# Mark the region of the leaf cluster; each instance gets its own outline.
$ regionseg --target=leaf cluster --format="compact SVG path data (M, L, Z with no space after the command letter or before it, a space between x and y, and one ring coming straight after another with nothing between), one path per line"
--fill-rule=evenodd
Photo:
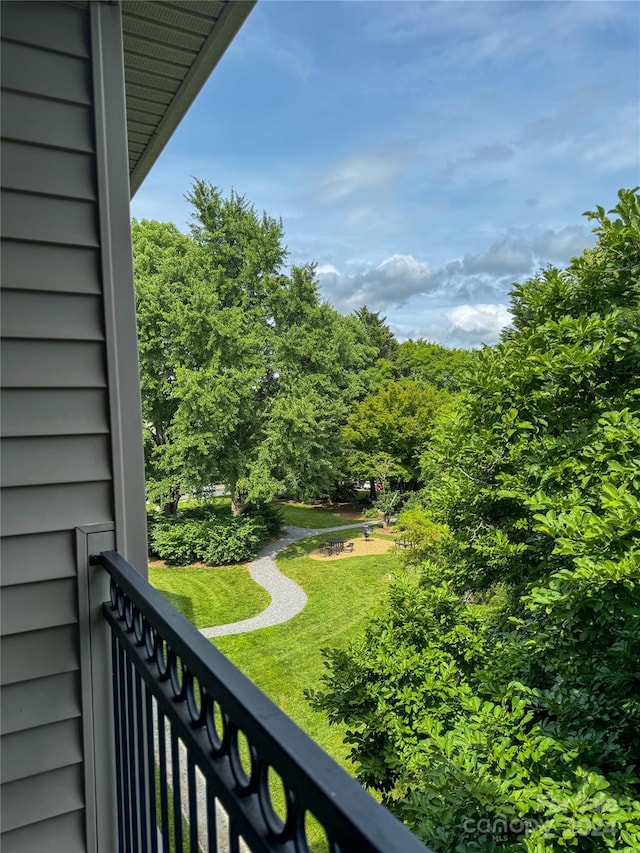
M427 486L399 518L413 546L404 557L408 573L396 582L386 611L350 649L327 652L326 690L311 697L315 705L349 726L349 741L363 781L381 793L385 802L437 851L502 850L542 853L558 850L640 850L640 195L635 191L621 191L615 210L590 212L599 242L563 270L548 269L513 289L513 326L498 345L477 353L462 390L459 405L438 422L421 466Z

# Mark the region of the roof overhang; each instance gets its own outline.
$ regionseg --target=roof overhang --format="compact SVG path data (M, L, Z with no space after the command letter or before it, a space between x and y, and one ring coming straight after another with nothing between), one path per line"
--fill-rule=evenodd
M256 0L176 0L172 2L146 2L142 0L121 0L131 196L135 193L207 79L255 5Z

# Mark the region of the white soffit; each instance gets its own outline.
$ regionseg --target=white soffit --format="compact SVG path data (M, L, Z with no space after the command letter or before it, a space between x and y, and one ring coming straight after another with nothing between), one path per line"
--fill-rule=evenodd
M171 2L147 2L143 0L121 0L131 196L134 195L177 126L254 6L257 0L175 0Z

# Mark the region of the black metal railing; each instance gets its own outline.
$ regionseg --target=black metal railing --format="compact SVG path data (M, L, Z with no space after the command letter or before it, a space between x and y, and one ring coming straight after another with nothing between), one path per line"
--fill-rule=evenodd
M112 550L91 559L94 565L102 565L111 577L111 599L103 608L112 636L119 850L123 853L163 853L189 851L329 851L337 853L424 853L425 847L322 750L121 557Z

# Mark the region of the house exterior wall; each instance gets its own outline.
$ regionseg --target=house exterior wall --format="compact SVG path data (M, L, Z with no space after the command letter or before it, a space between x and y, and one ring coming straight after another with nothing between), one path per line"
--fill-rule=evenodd
M89 635L78 604L86 595L87 572L78 572L75 528L99 524L114 526L117 548L144 572L145 529L139 393L129 224L126 132L120 15L117 5L49 2L3 3L2 16L2 459L1 623L2 851L9 853L92 850L86 778L88 732L93 733L93 721L87 718L87 693L95 676L86 666Z

